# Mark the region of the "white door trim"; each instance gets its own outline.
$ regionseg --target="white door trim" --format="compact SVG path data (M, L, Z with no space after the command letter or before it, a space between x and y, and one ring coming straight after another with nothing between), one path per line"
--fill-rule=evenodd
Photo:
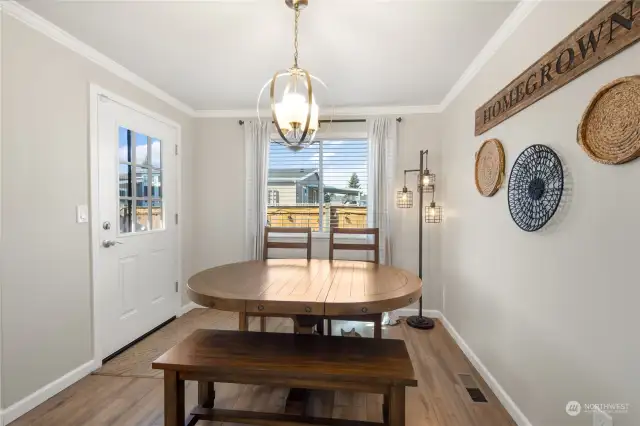
M182 196L181 192L182 176L181 170L182 166L181 152L182 148L181 144L182 128L180 124L161 115L132 102L127 99L106 90L95 84L91 83L89 92L89 112L90 116L89 135L90 173L90 217L91 235L90 240L91 268L92 308L93 360L98 369L102 364L103 355L99 343L99 334L96 293L98 253L100 229L99 190L99 184L98 173L99 169L98 146L98 105L102 95L119 104L127 107L176 129L176 144L178 148L178 155L176 161L177 191L177 211L180 219L182 219ZM179 279L178 294L175 309L175 316L181 316L183 286L182 281L182 234L181 230L182 220L177 224L178 242L177 252L178 260L178 275Z

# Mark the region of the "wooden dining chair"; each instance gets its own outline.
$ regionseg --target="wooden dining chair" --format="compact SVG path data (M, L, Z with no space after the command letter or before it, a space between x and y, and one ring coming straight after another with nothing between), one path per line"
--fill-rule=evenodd
M307 260L311 260L312 240L311 227L270 227L265 227L264 238L263 259L265 260L269 259L269 249L306 249L306 254ZM284 234L306 234L306 242L277 242L269 241L269 233ZM248 324L248 318L251 316L258 316L260 319L260 331L262 332L266 331L266 316L251 314L246 314L245 324ZM240 317L240 324L243 325L243 319Z
M380 260L379 255L379 228L330 228L329 260L334 260L334 250L341 250L374 251L374 260L371 262L378 264ZM357 244L353 243L336 243L334 238L335 234L360 235L374 235L374 243Z
M292 249L306 249L307 253L307 260L311 260L312 242L311 227L267 227L265 229L264 238L263 259L266 260L269 258L269 248ZM307 239L305 243L297 242L273 242L269 241L269 233L294 234L306 234Z
M334 261L334 250L369 251L374 251L374 260L369 262L380 264L379 243L379 228L330 228L329 260ZM382 314L371 314L369 315L343 317L333 317L327 318L327 333L330 337L332 333L332 319L339 320L367 322L374 322L374 338L382 338ZM335 243L335 234L358 235L373 235L373 243L368 242L364 243Z

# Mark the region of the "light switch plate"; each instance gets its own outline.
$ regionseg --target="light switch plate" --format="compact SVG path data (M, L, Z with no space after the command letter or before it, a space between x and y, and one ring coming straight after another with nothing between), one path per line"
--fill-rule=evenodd
M86 205L78 205L76 209L76 219L77 223L87 223L89 220L88 206Z

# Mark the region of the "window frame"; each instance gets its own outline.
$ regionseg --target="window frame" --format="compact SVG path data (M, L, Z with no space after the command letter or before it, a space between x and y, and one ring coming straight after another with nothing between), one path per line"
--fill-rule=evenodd
M325 141L366 141L369 145L369 139L368 132L327 132L323 133L314 139L314 143ZM301 235L280 233L269 233L270 237L275 241L287 242L288 241L302 241L307 238ZM367 240L367 235L350 235L335 235L336 240L351 241L362 241ZM330 231L324 231L320 232L312 231L312 239L318 239L325 240L330 238ZM283 141L278 133L271 133L270 138L270 142ZM320 183L324 181L322 161L319 168ZM318 195L319 200L323 200L324 191ZM370 199L371 189L368 188L367 199ZM369 207L367 204L367 221L369 218ZM367 153L367 168L369 168L369 158ZM324 213L320 211L321 218ZM322 155L322 149L319 154Z

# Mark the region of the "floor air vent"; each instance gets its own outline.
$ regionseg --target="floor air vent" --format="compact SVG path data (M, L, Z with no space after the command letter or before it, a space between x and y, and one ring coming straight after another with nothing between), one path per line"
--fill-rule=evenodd
M473 402L482 403L487 403L488 401L482 392L474 379L471 375L465 374L458 374L460 381L465 388L469 394Z

